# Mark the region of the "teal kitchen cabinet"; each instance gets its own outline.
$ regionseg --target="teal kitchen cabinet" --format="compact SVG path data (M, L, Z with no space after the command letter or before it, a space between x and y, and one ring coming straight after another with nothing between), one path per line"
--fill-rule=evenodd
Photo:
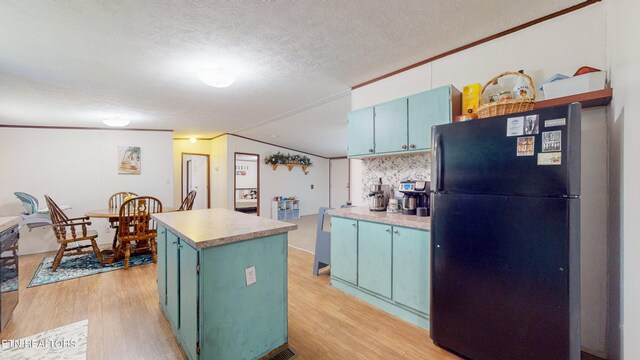
M407 98L403 98L384 103L374 107L374 125L375 153L379 154L399 152L403 152L407 150Z
M357 284L358 280L358 220L333 217L331 219L331 257L332 261L331 268L331 276L336 277L353 284Z
M385 297L391 298L392 282L392 226L383 224L361 221L358 222L358 238L359 242L358 251L358 286Z
M166 265L161 264L158 268L158 271L165 270L166 284L166 315L172 328L177 330L179 326L179 262L178 245L179 239L174 233L167 231L166 236L166 240L164 244L158 244L158 247L164 246L166 249ZM162 273L157 276L162 276Z
M158 226L157 229L157 256L158 260L157 265L157 287L159 299L162 308L166 310L167 300L166 277L166 230L163 226Z
M451 85L442 87L380 104L373 107L355 111L349 113L348 136L348 156L354 158L377 156L388 154L402 154L414 152L424 152L431 148L431 126L448 123L461 112L461 92Z
M423 328L429 329L430 283L430 231L424 228L424 224L415 224L421 228L399 226L332 215L331 220L331 261L331 285L336 288Z
M192 247L185 242L180 240L178 244L179 262L179 321L180 325L179 329L179 333L182 338L183 349L190 359L196 358L198 351L198 310L199 306L198 299L198 283L199 277L198 270L199 266L198 259L198 252Z
M348 115L348 156L360 156L373 154L375 152L374 135L374 109L372 107L350 112Z
M393 226L393 300L396 302L426 314L429 314L430 299L430 236L429 231Z
M452 86L445 86L411 96L408 99L408 147L410 151L422 151L431 148L431 130L432 126L451 122L454 111L454 104L458 110L461 105L459 102L460 94L455 93L456 89Z

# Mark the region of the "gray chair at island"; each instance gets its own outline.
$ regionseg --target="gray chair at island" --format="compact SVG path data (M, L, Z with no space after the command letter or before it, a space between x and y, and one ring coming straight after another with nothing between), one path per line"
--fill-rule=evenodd
M323 226L326 213L331 208L324 207L320 207L319 210L317 222L317 233L316 238L314 262L313 273L315 276L319 276L319 270L325 267L330 265L330 249L331 243L330 236L330 232L324 231Z

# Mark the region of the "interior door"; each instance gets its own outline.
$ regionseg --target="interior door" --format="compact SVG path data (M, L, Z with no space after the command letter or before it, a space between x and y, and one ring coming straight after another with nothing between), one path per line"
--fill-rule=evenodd
M204 154L183 154L183 177L182 194L184 198L190 191L195 190L196 194L192 210L209 208L209 156Z
M346 204L349 199L349 160L345 158L346 159L340 159L330 160L330 207L336 208Z

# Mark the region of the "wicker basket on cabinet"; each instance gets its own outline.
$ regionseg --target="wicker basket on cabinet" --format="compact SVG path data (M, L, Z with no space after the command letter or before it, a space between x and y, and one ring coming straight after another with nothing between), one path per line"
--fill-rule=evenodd
M505 72L494 77L483 86L480 98L480 105L477 112L479 118L484 118L521 112L533 110L535 103L536 94L534 85L531 77L523 73L515 72ZM484 91L491 84L496 84L499 78L510 75L524 76L528 82L531 89L531 93L529 98L503 100L482 104Z

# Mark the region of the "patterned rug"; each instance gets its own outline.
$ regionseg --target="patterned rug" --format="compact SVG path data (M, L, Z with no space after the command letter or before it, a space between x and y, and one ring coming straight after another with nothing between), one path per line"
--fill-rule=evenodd
M35 273L28 287L33 287L83 277L124 268L124 259L111 264L100 264L93 253L88 254L65 256L62 259L60 264L55 272L51 272L51 269L54 257L48 257L44 258ZM129 264L130 267L152 263L152 259L151 254L140 254L142 255L131 256Z
M27 337L15 340L3 340L0 344L0 359L23 360L44 360L55 359L78 360L85 360L87 356L87 346L88 320L84 320L67 325L43 332Z

